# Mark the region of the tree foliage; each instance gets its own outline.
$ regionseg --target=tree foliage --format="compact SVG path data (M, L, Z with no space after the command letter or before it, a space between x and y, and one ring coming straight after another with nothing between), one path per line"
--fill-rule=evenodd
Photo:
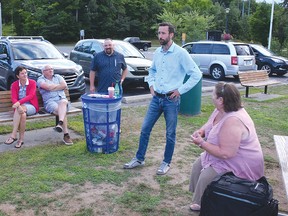
M104 38L109 37L117 39L122 39L128 36L138 36L142 38L153 38L159 22L168 21L174 24L177 28L176 40L181 41L181 33L186 33L187 36L186 41L194 41L206 38L206 32L213 30L227 31L233 36L234 40L249 41L259 42L266 46L268 42L269 29L271 10L271 5L265 2L259 3L254 0L242 1L244 0L133 0L63 0L59 1L53 0L2 0L2 19L4 26L5 33L21 35L41 35L53 42L64 42L75 41L79 39L79 30L85 30L85 38ZM284 48L288 42L288 0L283 0L282 4L275 4L275 8L273 24L273 37L279 46ZM227 8L229 8L229 13L225 13ZM11 29L6 27L11 25Z

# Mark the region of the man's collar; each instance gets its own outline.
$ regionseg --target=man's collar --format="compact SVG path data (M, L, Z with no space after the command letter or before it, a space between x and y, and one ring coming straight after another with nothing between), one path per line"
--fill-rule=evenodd
M164 51L163 46L161 46L161 52L173 52L175 45L174 41L172 41L172 43L167 51Z

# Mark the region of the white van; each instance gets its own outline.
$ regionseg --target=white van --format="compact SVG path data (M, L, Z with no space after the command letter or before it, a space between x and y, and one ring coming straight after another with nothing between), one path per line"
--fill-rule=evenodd
M237 78L239 70L240 71L256 70L257 67L254 54L251 48L248 44L244 43L235 42L213 41L199 41L197 42L191 42L184 45L183 44L183 48L186 49L198 66L204 75L210 75L216 80L223 80L227 76L232 75Z

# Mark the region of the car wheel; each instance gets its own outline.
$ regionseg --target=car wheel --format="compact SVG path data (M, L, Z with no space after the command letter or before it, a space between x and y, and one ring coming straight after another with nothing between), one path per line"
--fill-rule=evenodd
M263 66L262 64L261 70L266 70L269 76L272 76L273 72L272 74L271 66L268 64L264 64Z
M143 51L147 51L148 50L148 46L146 45L143 46Z
M211 67L210 72L210 73L213 78L213 79L218 80L220 81L224 79L225 76L223 67L219 65L215 65Z

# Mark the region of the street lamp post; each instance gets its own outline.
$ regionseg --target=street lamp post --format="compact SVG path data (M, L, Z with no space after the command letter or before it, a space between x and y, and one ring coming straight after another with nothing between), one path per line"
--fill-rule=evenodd
M248 1L246 0L242 0L243 4L242 2L242 19L244 16L244 10L245 12L244 2Z
M226 21L225 28L225 32L228 33L228 16L230 9L231 8L227 8L225 9L226 15Z

